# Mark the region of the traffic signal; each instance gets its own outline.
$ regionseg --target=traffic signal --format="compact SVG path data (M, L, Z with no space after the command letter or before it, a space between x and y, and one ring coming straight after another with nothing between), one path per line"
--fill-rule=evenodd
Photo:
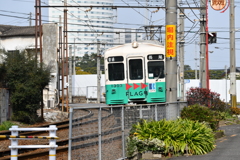
M208 43L211 44L212 43L216 43L217 41L217 33L215 32L209 32L208 35Z

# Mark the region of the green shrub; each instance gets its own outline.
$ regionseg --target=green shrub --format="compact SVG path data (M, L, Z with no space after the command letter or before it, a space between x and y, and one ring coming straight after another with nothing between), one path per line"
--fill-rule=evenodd
M30 114L32 112L24 111L15 111L12 116L11 119L11 120L15 121L19 121L27 124L33 124L40 121L41 119L42 118L38 117L37 113L33 114L34 113Z
M170 152L183 154L186 153L199 155L200 154L205 154L211 151L214 147L214 141L215 143L214 135L211 129L204 124L199 122L195 122L187 119L177 119L179 120L166 121L168 120L153 121L149 121L143 120L132 127L127 143L127 154L129 158L135 154L133 153L140 153L148 151L153 151L167 154ZM153 142L151 146L147 142Z
M0 125L0 131L6 130L10 130L8 129L11 128L14 124L15 126L15 124L9 121L5 121L1 123L3 124Z
M184 107L182 111L181 112L181 118L185 119L194 120L192 121L206 122L214 131L218 129L219 122L222 118L218 111L213 111L207 107L199 105L200 104L194 104L196 105L187 106L189 107Z

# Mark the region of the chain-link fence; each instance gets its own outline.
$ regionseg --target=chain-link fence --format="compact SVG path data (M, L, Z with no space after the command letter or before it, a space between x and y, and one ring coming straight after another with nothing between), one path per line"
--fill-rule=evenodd
M141 119L158 120L165 119L169 120L172 119L176 119L180 114L182 108L187 105L186 102L179 102L175 103L154 104L142 105L116 106L100 106L72 107L70 108L69 129L69 147L68 160L109 160L126 159L125 152L126 139L133 124L137 123Z

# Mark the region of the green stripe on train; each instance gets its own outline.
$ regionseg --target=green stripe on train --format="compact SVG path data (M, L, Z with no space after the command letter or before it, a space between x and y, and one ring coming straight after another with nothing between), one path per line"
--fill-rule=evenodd
M165 82L158 82L156 83L148 83L144 84L142 83L122 84L118 84L106 85L106 104L126 104L130 102L128 101L146 101L146 103L153 103L166 102L166 91Z

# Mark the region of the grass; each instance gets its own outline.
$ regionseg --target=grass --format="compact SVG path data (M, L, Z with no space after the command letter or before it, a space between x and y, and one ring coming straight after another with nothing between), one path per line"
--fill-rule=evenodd
M10 121L6 121L2 122L2 124L0 126L0 131L9 130L9 127L10 129L13 125L17 125L16 124Z

